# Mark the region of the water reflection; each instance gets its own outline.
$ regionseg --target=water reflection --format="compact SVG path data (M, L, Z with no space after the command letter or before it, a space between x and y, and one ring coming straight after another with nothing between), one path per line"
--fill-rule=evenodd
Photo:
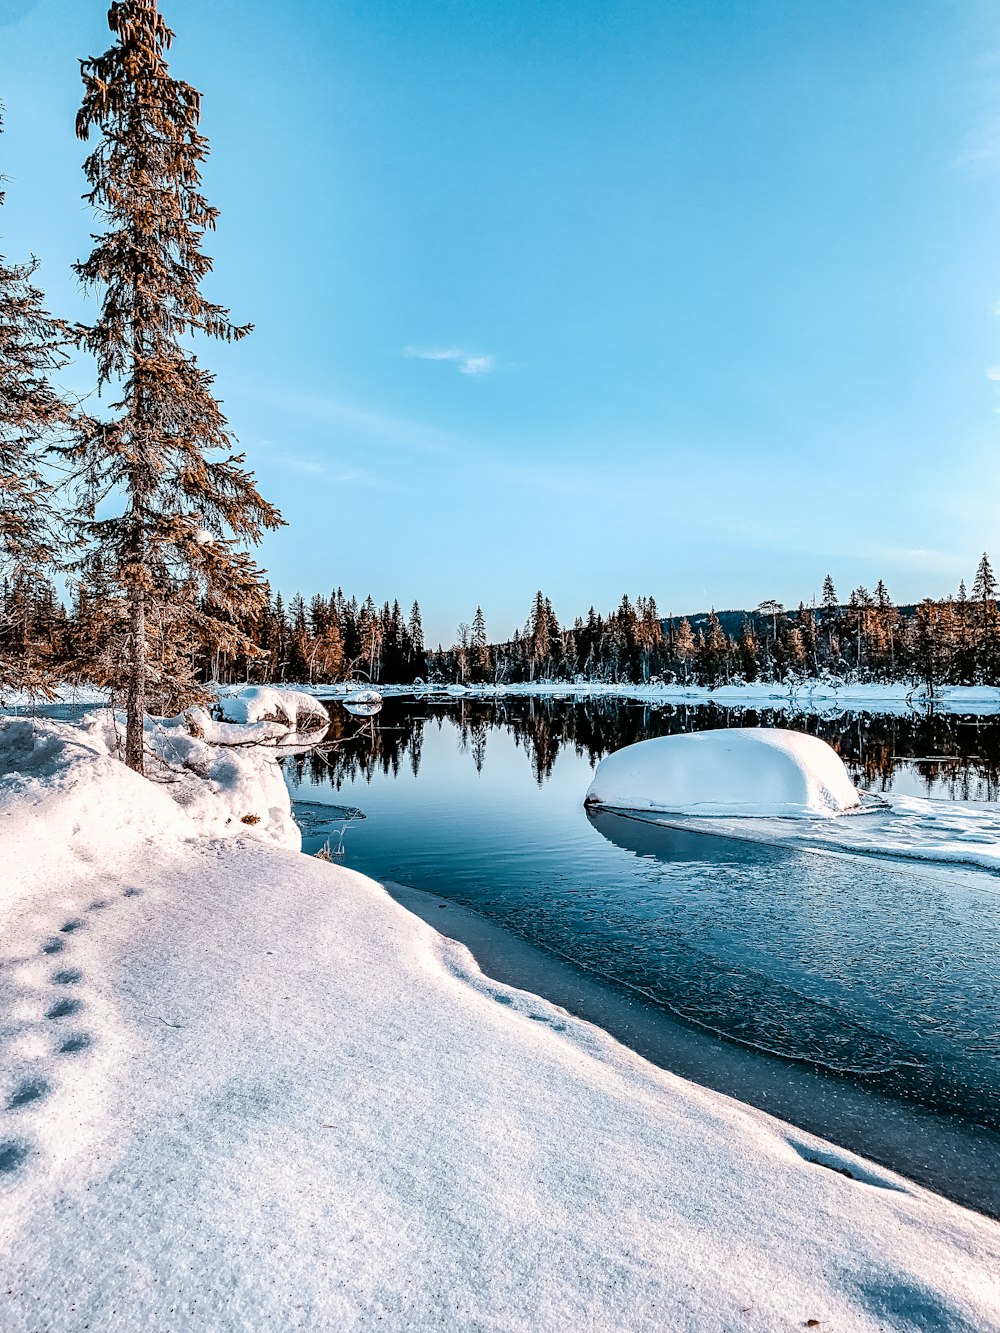
M296 777L334 782L397 772L405 762L416 777L420 768L424 729L454 729L459 752L468 756L477 774L486 764L490 735L505 730L524 754L539 787L550 778L560 754L568 749L594 764L610 752L648 737L725 727L783 726L813 734L830 743L841 755L856 784L870 791L928 795L943 799L993 801L1000 795L1000 717L965 718L930 713L899 716L859 713L832 718L777 709L725 708L718 705L651 705L611 699L469 699L438 696L427 699L388 698L370 727L361 732L339 704L330 701L331 723L327 746L302 760Z
M746 852L742 844L734 840L678 829L623 815L599 808L586 808L585 812L591 825L611 843L637 856L667 862L707 862L713 864L746 861ZM780 858L783 849L773 848L774 853ZM786 857L795 854L786 850Z

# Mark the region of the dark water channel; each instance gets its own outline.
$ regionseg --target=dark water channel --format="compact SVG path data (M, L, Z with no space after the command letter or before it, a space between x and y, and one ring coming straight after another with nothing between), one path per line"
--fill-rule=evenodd
M786 725L815 732L839 748L860 786L951 799L995 799L1000 751L1000 721L858 716L829 720L741 710L659 708L618 701L442 700L396 698L371 720L353 719L331 702L333 745L285 762L308 852L330 843L346 865L467 909L702 1038L703 1046L752 1053L759 1066L820 1079L822 1088L872 1096L874 1105L923 1115L921 1134L956 1136L970 1145L978 1175L1000 1142L1000 877L968 870L784 848L662 828L607 813L586 814L582 801L597 761L607 752L648 736L719 725ZM999 1178L987 1195L948 1190L991 1211L1000 1211ZM822 1114L805 1126L830 1131Z

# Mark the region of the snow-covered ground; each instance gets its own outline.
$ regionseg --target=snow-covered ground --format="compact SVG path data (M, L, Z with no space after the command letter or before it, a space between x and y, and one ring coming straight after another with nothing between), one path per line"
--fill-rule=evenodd
M875 796L858 794L839 756L828 744L810 735L778 728L719 729L648 739L615 751L600 762L585 800L589 804L671 827L720 836L808 849L947 863L1000 873L1000 806L995 802L952 801L899 795Z
M846 1331L1000 1329L1000 1227L826 1143L654 1068L596 1029L535 997L485 979L467 952L397 906L376 883L301 854L270 750L217 748L175 726L150 734L155 781L135 777L114 758L107 720L78 729L51 723L10 722L0 729L0 1273L0 1329L18 1331L339 1328L777 1330L811 1326Z
M312 695L300 691L266 686L247 686L237 692L227 691L219 695L218 707L225 722L241 724L258 724L265 723L283 728L285 732L328 727L329 717L323 705Z

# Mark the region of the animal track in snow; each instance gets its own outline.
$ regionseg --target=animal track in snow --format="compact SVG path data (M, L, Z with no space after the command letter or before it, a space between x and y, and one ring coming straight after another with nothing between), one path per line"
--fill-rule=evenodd
M60 1054L76 1054L89 1048L93 1043L92 1037L86 1033L75 1033L64 1039L58 1049Z
M0 1142L0 1174L13 1174L21 1165L29 1154L29 1146L21 1141L11 1140Z
M96 1041L90 1033L79 1030L63 1032L53 1047L41 1037L37 1019L38 987L41 977L29 981L33 1004L21 1006L27 1010L26 1027L18 1039L23 1045L27 1040L33 1049L22 1052L35 1060L54 1054L72 1056L88 1051ZM52 1082L41 1074L24 1074L10 1092L3 1109L10 1113L30 1114L33 1108L41 1106L54 1090ZM37 1150L23 1138L0 1139L0 1177L17 1175L25 1163ZM66 954L71 938L87 926L82 914L67 918L40 946L41 955L54 958ZM44 1011L44 1020L57 1021L77 1015L85 1007L82 999L57 992ZM84 973L80 967L62 965L49 975L48 982L53 987L77 986L84 982ZM94 914L113 907L113 898L98 898L87 904L86 911ZM120 891L123 898L138 897L143 890L129 885Z
M7 1102L7 1110L11 1111L20 1109L43 1100L49 1094L50 1086L44 1078L33 1077L24 1079L14 1090Z

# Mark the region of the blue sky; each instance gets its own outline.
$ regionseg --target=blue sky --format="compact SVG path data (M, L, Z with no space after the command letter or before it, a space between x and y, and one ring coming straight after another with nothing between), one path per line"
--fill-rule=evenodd
M776 0L362 0L162 0L176 37L171 68L205 92L203 127L212 145L205 189L222 211L210 291L257 331L237 348L203 347L242 448L289 523L261 552L276 587L420 598L430 635L448 641L481 600L491 634L508 635L542 586L563 618L645 591L674 613L817 595L828 570L842 593L883 577L898 600L951 592L985 548L1000 556L1000 10L979 0L780 2ZM0 167L10 178L0 232L8 256L38 253L51 306L86 317L68 265L85 253L91 221L81 201L83 147L73 137L79 58L106 48L105 0L0 0L0 96L8 105Z

